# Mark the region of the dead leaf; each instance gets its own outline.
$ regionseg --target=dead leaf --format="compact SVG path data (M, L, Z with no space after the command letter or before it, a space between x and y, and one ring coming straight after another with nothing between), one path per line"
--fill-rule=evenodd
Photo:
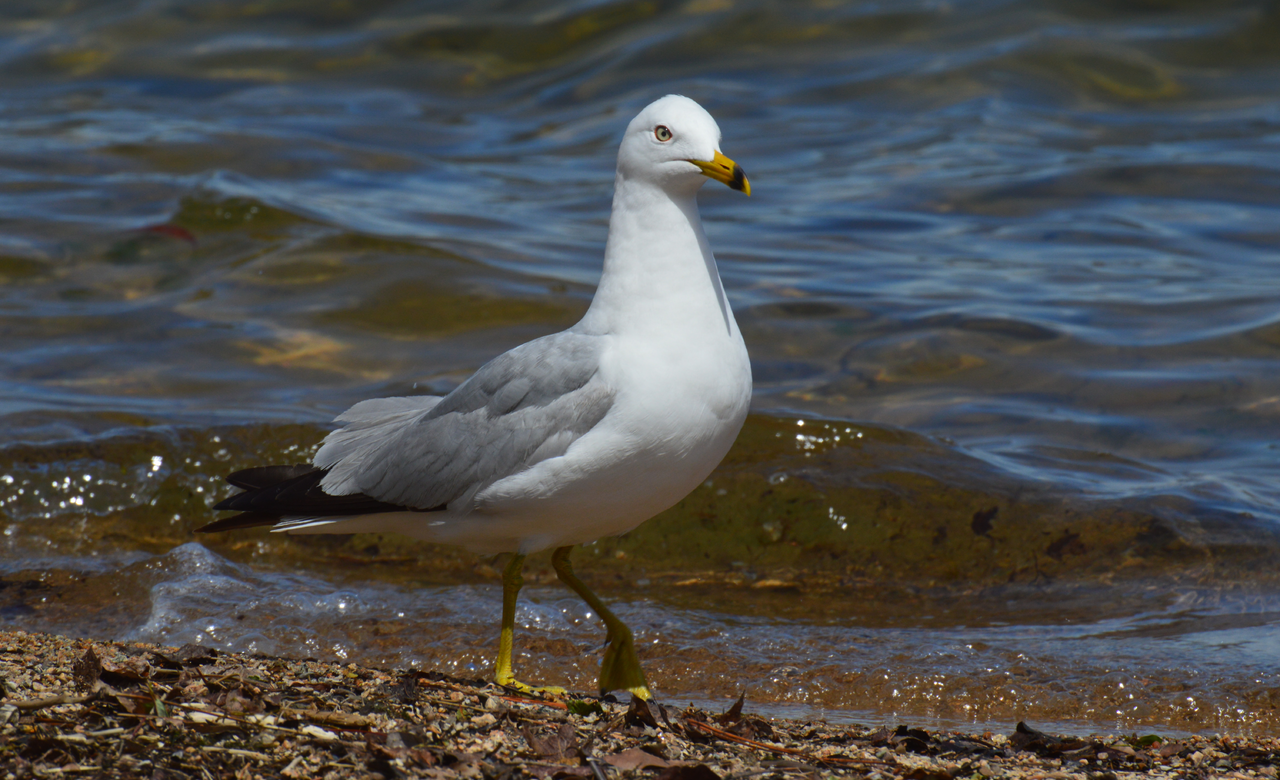
M893 736L889 739L889 743L895 747L915 753L923 753L927 752L931 738L927 731L920 729L912 729L905 726L899 726L895 731Z
M668 767L656 775L654 780L721 780L720 776L708 767L702 764L688 766L680 765Z
M414 760L417 765L428 768L435 766L438 762L436 755L429 750L418 748L412 748L407 751L407 755Z
M728 732L751 740L772 740L776 738L775 732L767 722L756 716L750 715L743 715L743 708L746 694L742 694L730 709L714 719Z
M952 775L948 772L939 768L915 767L903 775L903 780L951 780Z
M1009 742L1014 748L1019 750L1040 748L1061 743L1061 739L1036 730L1029 726L1025 722L1019 721L1013 734L1009 738Z
M654 755L640 748L636 747L613 755L602 757L601 760L622 771L630 771L651 767L666 768L672 765L665 759Z
M660 726L648 702L645 701L633 695L626 716L626 722L629 726L638 724L656 728Z
M595 774L592 768L584 766L567 766L530 764L523 767L531 774L541 780L557 780L561 778L591 777Z
M195 644L188 643L180 647L173 659L185 666L198 666L213 662L217 659L219 653L216 649Z
M98 676L101 680L109 685L117 687L141 684L151 678L151 665L146 659L136 656L124 659L121 663L108 660L100 660L101 670Z
M91 646L81 658L73 664L73 677L77 690L88 691L94 688L102 671L102 665Z
M255 714L262 713L265 709L256 696L242 688L236 688L219 692L210 697L210 703L230 714Z
M409 704L417 701L419 693L419 686L418 681L420 672L408 671L400 675L396 681L388 686L389 695L401 703Z
M716 720L723 726L731 725L741 719L745 698L745 693L743 693L732 707L724 713L716 717Z
M533 734L532 730L526 726L521 728L521 732L531 749L542 758L557 761L580 757L581 753L574 727L571 723L563 723L556 733L543 737Z
M1045 757L1073 757L1073 761L1081 757L1090 757L1091 752L1096 752L1095 747L1106 749L1099 743L1091 743L1075 737L1058 737L1037 731L1023 722L1019 722L1014 733L1009 738L1010 745L1016 749L1032 752Z
M1181 741L1162 743L1157 752L1161 758L1169 758L1182 752L1187 749L1186 744Z
M473 765L484 765L485 763L483 756L468 752L451 750L446 752L446 756L452 759L452 764ZM451 762L444 762L447 764Z

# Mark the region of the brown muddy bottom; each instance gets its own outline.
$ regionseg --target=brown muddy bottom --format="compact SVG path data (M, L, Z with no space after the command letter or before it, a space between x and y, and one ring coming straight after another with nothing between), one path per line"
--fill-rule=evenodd
M1073 495L1002 471L940 440L882 426L755 415L721 468L685 501L629 534L582 547L574 557L579 570L634 628L646 668L659 695L677 702L748 698L781 714L851 721L1007 727L1021 719L1063 730L1270 733L1280 730L1280 610L1275 529L1266 522L1173 495L1114 501ZM452 549L375 535L290 537L261 531L193 537L192 530L212 518L211 505L231 491L220 476L250 463L304 461L324 429L307 425L230 426L198 430L105 421L94 435L4 448L0 617L9 627L104 639L124 639L437 670L461 676L487 676L493 664L500 612L499 561ZM586 606L558 586L544 555L528 564L517 639L517 671L524 679L593 691L604 633Z

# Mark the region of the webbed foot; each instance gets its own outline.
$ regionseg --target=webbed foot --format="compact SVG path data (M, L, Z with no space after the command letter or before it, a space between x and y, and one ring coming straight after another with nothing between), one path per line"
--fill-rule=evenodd
M621 632L610 640L604 654L599 680L599 690L602 695L612 690L624 690L645 701L653 699L635 649L634 640L630 630L623 626Z
M533 686L518 680L511 674L504 677L496 677L495 682L500 686L511 689L526 695L533 695L564 696L568 692L563 688L556 686Z

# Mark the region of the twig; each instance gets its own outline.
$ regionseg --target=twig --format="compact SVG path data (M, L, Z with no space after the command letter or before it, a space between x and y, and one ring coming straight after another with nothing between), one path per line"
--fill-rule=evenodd
M505 693L489 694L479 689L472 688L468 690L448 682L417 678L416 683L420 686L446 690L460 693L464 695L485 696L492 696L508 702L535 705L540 705L563 710L567 710L567 705L562 702L551 700L528 698Z
M21 701L6 701L1 704L13 706L21 710L29 711L66 704L81 704L97 698L98 693L94 692L86 695L71 696L64 693L40 699Z
M592 757L587 757L584 759L592 771L596 780L607 780L606 775L602 768L600 759Z
M831 764L856 765L875 764L891 767L898 767L897 763L876 759L830 756L819 756L805 751L757 741L715 727L701 721L685 718L683 722L703 732L724 740L741 744L758 749L799 757L811 762Z
M520 697L509 695L499 694L495 697L505 701L514 703L535 705L539 705L567 711L568 705L562 702L549 700L539 700Z
M320 734L274 725L264 722L251 720L222 712L215 712L192 705L178 702L166 702L166 705L211 717L215 723L219 721L229 721L236 724L275 731L327 741L338 741L337 735L332 735L331 739ZM128 713L125 717L165 719L159 716L146 713ZM118 693L115 695L146 701L150 701L149 697L130 694ZM325 732L319 726L311 726L318 731ZM360 733L376 733L374 732L364 732Z
M244 758L251 758L262 761L270 761L271 757L263 753L255 751L233 748L226 748L218 746L204 746L200 749L206 752L217 752L229 754Z
M371 721L368 717L358 714L335 711L320 710L312 708L303 710L282 707L280 713L281 719L296 719L309 721L348 730L366 730Z

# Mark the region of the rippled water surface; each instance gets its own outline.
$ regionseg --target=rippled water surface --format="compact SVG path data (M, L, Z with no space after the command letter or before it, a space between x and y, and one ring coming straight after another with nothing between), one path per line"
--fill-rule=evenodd
M755 412L723 467L685 502L629 535L583 549L578 566L637 630L652 678L663 694L706 701L746 693L763 708L866 720L1004 724L1023 717L1065 727L1280 732L1280 9L1278 3L1175 0L984 2L371 2L75 0L0 4L0 616L9 626L488 673L499 615L495 561L391 538L221 535L191 541L234 467L307 457L333 415L363 397L446 391L497 352L575 322L598 278L618 139L636 110L669 91L699 99L720 121L724 150L751 175L753 197L705 187L702 214L754 362ZM585 607L555 587L546 560L532 560L520 644L526 676L591 689L601 634Z

